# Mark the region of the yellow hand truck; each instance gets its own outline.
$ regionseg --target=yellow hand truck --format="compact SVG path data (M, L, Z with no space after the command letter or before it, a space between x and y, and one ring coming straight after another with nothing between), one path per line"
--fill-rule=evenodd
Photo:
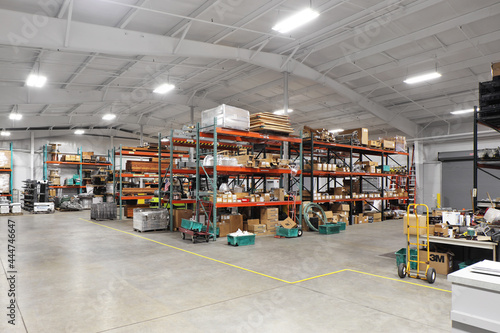
M398 267L398 274L400 278L405 278L407 274L408 277L426 280L431 284L435 282L436 276L436 270L429 266L430 259L429 252L429 209L427 205L423 204L410 204L407 209L406 222L407 239L406 256L406 263L400 263ZM417 211L418 207L425 207L426 211L425 216L426 219L425 226L420 225L419 217ZM412 206L416 221L415 225L410 225L410 211ZM411 230L416 232L416 243L411 242ZM424 228L425 230L425 234L420 235Z

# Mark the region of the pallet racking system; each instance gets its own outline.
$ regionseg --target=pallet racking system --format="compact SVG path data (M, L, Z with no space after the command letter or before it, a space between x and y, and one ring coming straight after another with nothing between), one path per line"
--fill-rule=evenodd
M388 197L384 195L384 191L392 187L398 188L402 186L408 192L410 184L408 180L408 173L400 174L383 172L379 173L354 172L354 166L356 162L371 161L375 158L379 159L381 170L391 162L401 167L401 162L396 160L393 156L405 156L408 171L409 153L392 150L353 145L351 141L347 143L324 142L315 140L311 137L304 140L304 156L309 157L308 168L304 172L304 176L308 181L304 189L310 196L311 201L322 204L345 203L349 204L349 224L353 223L352 215L355 211L362 212L362 203L369 203L373 208L372 202L376 200L382 200L382 209L375 209L382 213L388 202L395 200L406 204L410 197ZM378 192L380 196L368 198L355 198L351 197L335 199L315 199L315 193L325 189L327 193L333 188L344 185L338 180L348 180L351 195L353 191L353 182L356 178L360 181L360 192L363 192L363 184L375 188L374 192ZM332 163L336 164L340 161L348 170L344 171L321 171L315 170L315 159L323 159L326 164Z

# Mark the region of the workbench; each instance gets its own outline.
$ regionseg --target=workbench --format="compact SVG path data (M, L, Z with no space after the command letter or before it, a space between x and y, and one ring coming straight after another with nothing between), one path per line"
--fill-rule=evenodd
M497 243L489 241L478 241L462 239L448 238L447 237L429 236L429 243L445 244L463 247L475 248L493 250L493 261L497 261Z

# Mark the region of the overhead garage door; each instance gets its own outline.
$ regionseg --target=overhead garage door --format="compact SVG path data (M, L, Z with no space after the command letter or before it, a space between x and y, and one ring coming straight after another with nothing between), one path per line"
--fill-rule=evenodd
M451 153L439 153L439 159L442 163L442 207L450 207L458 209L472 209L471 190L473 186L473 161L471 152L453 152ZM488 175L481 171L478 171L478 200L487 198L489 192L493 199L500 196L500 181ZM487 169L488 172L500 177L500 171Z

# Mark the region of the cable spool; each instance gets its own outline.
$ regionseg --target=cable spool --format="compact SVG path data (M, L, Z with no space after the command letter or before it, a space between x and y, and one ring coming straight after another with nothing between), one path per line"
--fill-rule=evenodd
M309 220L309 214L311 213L316 216L322 220L323 224L326 224L327 220L326 216L323 209L318 204L311 202L306 204L305 203L303 210L304 218L306 222L310 229L314 231L318 231L318 229L312 225L312 224Z

